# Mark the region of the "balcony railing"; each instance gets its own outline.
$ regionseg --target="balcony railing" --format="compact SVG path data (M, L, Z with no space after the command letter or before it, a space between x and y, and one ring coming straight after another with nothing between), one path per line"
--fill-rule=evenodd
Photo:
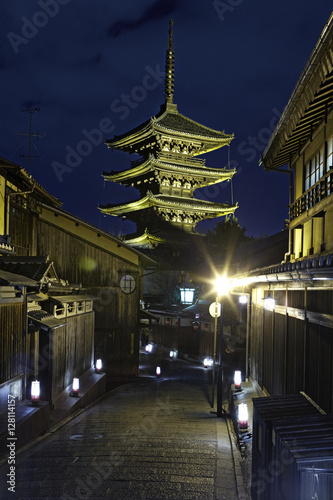
M172 153L162 152L155 154L155 158L161 161L173 163L187 164L190 166L205 166L205 159L189 157L189 156ZM137 167L147 161L146 156L141 158L137 159L130 162L131 168ZM153 155L150 156L153 157Z
M298 217L323 200L333 193L333 173L332 168L330 171L293 203L290 208L290 219L291 221Z
M205 159L184 155L186 154L181 154L165 152L164 151L156 154L156 158L161 160L179 163L183 164L187 164L195 166L197 165L204 166L205 164Z

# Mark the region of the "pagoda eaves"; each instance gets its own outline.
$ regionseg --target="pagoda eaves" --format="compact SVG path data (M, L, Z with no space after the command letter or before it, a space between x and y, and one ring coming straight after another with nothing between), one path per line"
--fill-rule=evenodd
M223 131L218 131L200 124L178 112L175 104L165 103L161 108L161 112L141 125L122 135L116 136L111 140L106 141L107 146L112 149L117 149L132 153L136 152L145 156L148 151L161 151L181 153L192 156L203 154L220 148L229 144L234 137L234 134L227 134Z
M231 179L236 172L236 169L220 168L212 168L204 166L204 159L201 164L199 160L195 160L191 158L185 158L179 155L180 160L177 164L177 156L169 155L169 158L162 155L157 159L151 154L147 160L142 159L137 162L133 162L132 168L120 171L112 171L108 173L103 173L104 179L110 181L138 188L140 184L148 178L150 182L154 180L159 181L168 178L172 183L172 179L181 179L185 183L189 183L196 189L225 181Z
M198 221L207 218L214 218L230 214L234 212L238 205L232 205L209 202L204 200L193 198L188 198L159 194L155 195L148 191L146 196L138 200L120 205L120 204L113 205L109 204L105 206L100 206L100 210L104 213L115 216L124 215L154 207L161 210L177 210L186 214L187 213L195 214Z

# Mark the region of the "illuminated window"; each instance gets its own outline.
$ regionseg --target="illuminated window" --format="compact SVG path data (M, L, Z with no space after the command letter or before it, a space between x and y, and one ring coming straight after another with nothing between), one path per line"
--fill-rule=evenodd
M184 304L192 304L194 299L194 293L195 289L193 288L182 288L180 289L181 297L181 303Z
M326 166L326 172L328 172L331 168L332 170L333 165L332 158L333 160L333 137L327 141L327 147Z
M312 158L311 158L304 168L304 191L306 191L316 184L319 180L324 174L324 159L323 148Z

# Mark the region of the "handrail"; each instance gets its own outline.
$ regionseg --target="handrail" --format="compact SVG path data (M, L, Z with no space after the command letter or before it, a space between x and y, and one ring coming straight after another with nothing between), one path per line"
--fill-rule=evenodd
M290 222L296 218L306 212L311 208L327 197L333 193L333 169L332 169L327 173L316 183L299 197L290 207Z

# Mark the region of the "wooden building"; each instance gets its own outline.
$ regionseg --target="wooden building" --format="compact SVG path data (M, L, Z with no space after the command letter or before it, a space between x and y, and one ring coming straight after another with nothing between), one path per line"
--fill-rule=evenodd
M14 389L19 398L28 397L32 381L39 379L41 386L41 398L52 406L55 399L60 393L70 386L74 377L79 377L94 365L94 317L93 302L94 298L83 293L74 296L75 289L58 279L52 262L46 257L11 256L0 257L0 275L11 283L11 291L2 292L0 316L1 320L2 347L1 352L3 357L1 381L6 386L0 387L1 401L6 394L3 389L14 384ZM13 306L8 308L5 315L5 306L8 302Z
M20 275L7 271L0 270L0 412L7 410L8 402L8 394L15 395L20 401L24 395L25 387L24 369L25 357L25 340L27 320L26 295L26 290L28 286L36 286L36 281Z
M0 269L21 276L22 284L14 283L23 290L21 302L0 305L0 324L6 325L1 338L1 352L6 354L6 362L0 383L7 385L24 372L26 378L34 377L37 372L47 380L46 397L52 401L70 382L74 374L79 375L92 366L97 356L102 358L104 370L113 375L138 375L140 303L142 289L143 266L151 260L112 236L61 209L61 202L50 194L41 186L20 166L0 157L0 253L7 262ZM34 270L27 265L34 260L43 259L50 270L58 275L46 276L34 275ZM32 279L37 289L24 289L27 276ZM17 359L17 350L24 362L11 367L7 364ZM43 356L45 367L42 375L36 367ZM31 293L42 291L47 297L32 299ZM52 359L46 359L42 352L52 352ZM58 316L57 307L64 312L65 316ZM12 343L13 335L17 337L17 346ZM11 344L11 355L6 351ZM10 279L5 285L12 286ZM23 267L19 272L20 263Z
M166 56L165 101L158 114L129 132L106 141L108 148L139 154L141 158L132 162L131 168L123 171L112 171L103 175L106 180L137 188L141 194L139 200L122 204L101 206L100 211L113 216L127 217L138 225L136 235L128 235L126 242L132 246L145 247L150 248L170 241L170 228L176 228L191 234L195 233L195 225L201 220L215 218L234 213L237 205L208 202L194 197L195 189L230 180L235 173L234 169L205 167L205 160L197 156L228 145L233 138L233 134L227 134L223 131L218 131L202 125L179 113L177 106L173 101L174 77L174 59L172 21L170 21L169 44Z
M333 178L333 14L328 21L301 75L261 159L262 166L268 170L289 172L294 194L290 201L290 223L288 252L280 257L282 261L236 276L233 283L235 289L251 291L250 374L269 395L293 393L304 391L326 412L333 412Z

